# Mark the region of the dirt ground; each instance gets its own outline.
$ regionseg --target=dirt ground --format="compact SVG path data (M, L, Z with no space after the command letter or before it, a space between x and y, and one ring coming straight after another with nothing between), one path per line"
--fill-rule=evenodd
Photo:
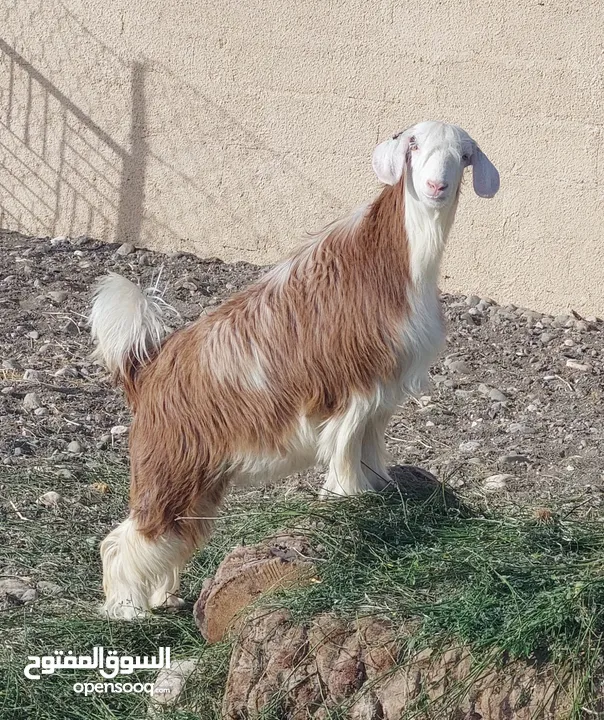
M514 306L500 307L487 298L443 295L448 329L447 349L433 370L430 394L403 406L388 428L388 441L395 462L416 464L429 469L463 495L478 497L490 504L503 502L532 507L568 501L573 512L598 516L604 490L602 392L604 345L603 323L598 319L563 315L556 318ZM118 272L147 286L158 280L167 300L180 314L169 319L173 327L186 323L257 277L263 269L246 263L225 264L218 259L203 260L189 254L164 254L134 249L99 243L86 237L40 239L5 232L0 235L0 467L3 480L2 503L10 502L10 470L45 467L49 469L49 490L61 491L61 477L100 457L125 463L130 416L119 389L112 388L103 369L89 360L91 344L85 321L95 280L109 270ZM287 480L287 488L320 486L319 470Z

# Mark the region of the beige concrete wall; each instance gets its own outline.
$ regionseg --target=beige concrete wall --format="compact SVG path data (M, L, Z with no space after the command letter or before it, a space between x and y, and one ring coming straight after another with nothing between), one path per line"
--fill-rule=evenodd
M419 119L443 119L460 124L476 138L500 169L503 189L492 202L475 198L468 182L446 258L444 289L479 293L545 310L575 309L604 314L603 173L603 4L598 0L534 0L295 0L5 0L0 13L0 202L2 227L52 235L89 233L110 240L127 240L161 249L185 249L230 260L273 261L296 244L306 230L314 230L376 193L369 157L377 141Z

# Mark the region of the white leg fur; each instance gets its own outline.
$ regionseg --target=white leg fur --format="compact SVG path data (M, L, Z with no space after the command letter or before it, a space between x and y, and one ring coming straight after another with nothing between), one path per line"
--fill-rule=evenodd
M392 413L387 409L379 412L367 422L363 436L361 453L362 469L373 490L381 490L387 485L389 477L387 466L390 457L384 442L384 434Z
M321 456L330 457L328 474L324 485L320 493L321 498L356 495L373 489L362 470L361 459L362 442L372 402L361 398L354 398L343 417L332 419L326 422L321 431L319 446Z
M178 600L172 600L179 588L180 572L188 554L184 541L175 536L161 538L156 541L149 541L137 531L133 519L127 518L102 541L100 549L103 565L104 588L106 600L102 610L109 618L132 620L143 616L150 608L165 604L176 605Z

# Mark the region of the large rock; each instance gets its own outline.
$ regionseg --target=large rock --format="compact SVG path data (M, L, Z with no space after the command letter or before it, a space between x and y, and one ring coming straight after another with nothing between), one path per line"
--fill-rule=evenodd
M514 662L495 667L481 664L468 647L456 645L447 649L412 651L413 624L397 629L384 619L369 617L348 621L329 614L316 617L307 625L295 624L286 610L257 610L246 618L232 655L222 712L224 720L254 720L270 710L285 720L326 720L338 712L337 718L352 720L401 720L409 712L418 720L453 718L463 720L561 720L570 712L571 676L558 668ZM420 711L427 700L430 708Z
M316 573L311 559L313 555L306 539L300 536L281 535L269 539L258 545L238 547L226 557L219 567L214 577L205 581L199 598L194 607L194 618L201 633L208 642L217 642L223 639L227 631L236 629L242 618L242 611L254 604L261 595L307 581Z

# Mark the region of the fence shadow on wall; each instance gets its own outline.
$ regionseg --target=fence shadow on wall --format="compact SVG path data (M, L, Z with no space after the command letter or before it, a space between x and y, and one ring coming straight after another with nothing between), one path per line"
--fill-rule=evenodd
M140 240L143 221L145 177L149 153L146 139L145 64L136 62L131 64L130 81L131 108L129 145L126 149L119 144L30 63L0 38L0 50L4 76L0 112L0 227L26 232L47 230L79 234L84 233L106 240L120 239L135 243Z

